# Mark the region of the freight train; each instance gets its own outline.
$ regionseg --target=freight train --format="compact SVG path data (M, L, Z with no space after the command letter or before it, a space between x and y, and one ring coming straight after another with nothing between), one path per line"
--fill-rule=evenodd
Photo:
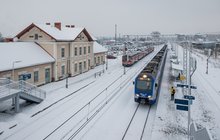
M164 45L162 48L153 58L147 65L138 75L135 79L134 84L134 101L140 103L149 104L153 104L156 102L159 89L160 89L162 77L166 59L167 53L167 45Z

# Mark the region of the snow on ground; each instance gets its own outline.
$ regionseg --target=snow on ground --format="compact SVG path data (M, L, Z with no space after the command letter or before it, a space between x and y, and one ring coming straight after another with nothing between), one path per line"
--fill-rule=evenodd
M220 112L219 105L220 93L219 95L220 88L218 82L220 82L219 76L220 78L219 68L217 68L211 63L209 67L209 74L205 74L206 70L206 57L199 54L195 54L197 55L193 55L197 60L197 69L195 73L192 77L192 85L196 85L198 89L194 90L192 88L192 95L196 97L191 107L191 112L192 122L195 122L199 130L200 129L206 127L212 135L212 138L216 140L220 138L220 127L219 129L220 123ZM157 109L157 113L153 135L153 139L167 139L171 140L180 139L187 139L187 130L188 116L188 112L181 111L177 111L173 102L167 102L171 97L166 93L169 93L168 88L170 88L170 85L163 82L165 87L165 95L161 90L161 95L159 100L159 104ZM178 87L175 97L182 99L182 90ZM182 48L178 46L178 53L182 53ZM161 136L159 132L163 132ZM165 76L164 78L169 78Z
M47 99L40 104L28 104L22 101L21 113L15 114L11 108L11 101L9 100L0 104L0 135L0 139L42 139L66 120L90 100L96 96L111 83L114 82L112 86L104 91L102 96L96 101L98 102L106 98L107 101L111 94L117 93L115 97L109 102L106 105L90 123L79 133L75 139L92 139L96 140L111 139L121 139L129 121L130 120L137 105L134 101L133 92L134 91L132 82L133 80L132 76L138 73L138 70L146 64L152 56L152 54L136 64L132 67L127 69L126 75L123 75L123 68L121 65L121 58L119 57L114 60L109 60L108 70L95 78L94 74L103 70L106 66L101 66L75 77L68 78L69 88L65 89L65 80L48 84L41 87L43 89L47 91ZM220 75L219 71L218 62L210 63L209 68L209 74L205 74L206 66L206 61L205 56L198 54L195 55L198 63L198 66L196 71L192 78L192 84L197 86L197 90L192 90L192 94L197 99L193 102L192 109L192 119L200 128L207 127L215 140L220 139L220 130L219 126L220 118L220 88L218 85ZM149 116L143 139L162 140L183 140L187 139L187 112L176 110L173 101L170 101L169 87L173 84L170 80L170 67L169 54L164 72L164 75L158 104L153 106ZM65 139L73 133L74 127L81 117L90 116L89 112L96 106L92 104L84 109L78 118L75 118L69 123L63 125L62 129L58 130L56 134L52 134L48 139ZM142 124L138 121L137 124L132 124L133 128L129 131L128 136L124 139L136 139L138 132L136 132ZM138 118L143 118L142 114L147 110L148 106L142 104ZM182 98L182 89L177 89L176 98ZM181 54L182 50L179 46L177 53ZM121 86L124 81L126 81L125 86ZM119 80L115 81L119 76Z

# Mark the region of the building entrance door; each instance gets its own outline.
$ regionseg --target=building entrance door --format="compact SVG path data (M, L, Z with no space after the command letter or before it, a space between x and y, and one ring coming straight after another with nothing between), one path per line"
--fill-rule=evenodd
M80 62L79 65L79 72L81 75L82 71L82 62Z
M50 81L50 68L46 68L48 69L45 69L45 83L49 83Z

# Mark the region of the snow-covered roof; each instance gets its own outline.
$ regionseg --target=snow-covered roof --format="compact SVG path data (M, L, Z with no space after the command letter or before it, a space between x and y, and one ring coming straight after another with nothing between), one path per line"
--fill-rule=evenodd
M14 67L15 69L20 68L31 66L48 63L55 62L55 59L51 56L38 45L36 43L32 42L11 42L7 43L0 43L0 71L12 70L13 65L13 62L18 61L22 61L18 63L14 63Z
M183 65L172 63L171 65L172 69L174 69L182 71L183 69Z
M50 35L57 40L73 40L82 32L84 28L78 27L77 29L76 27L72 28L63 26L61 28L61 30L60 30L52 25L38 24L34 24L38 27Z
M91 35L92 39L95 41L99 40L95 37L96 36Z
M56 40L61 41L72 41L76 39L82 31L83 32L84 32L89 39L90 40L92 41L93 39L90 35L85 28L81 27L68 27L59 25L61 26L61 30L58 29L58 28L51 24L49 25L45 24L41 24L33 23L30 25L22 31L17 35L15 36L19 38L21 36L29 30L34 27L36 27L38 28Z
M107 52L107 49L103 47L103 46L96 42L94 42L93 49L94 47L93 51L94 49L94 53L96 53Z

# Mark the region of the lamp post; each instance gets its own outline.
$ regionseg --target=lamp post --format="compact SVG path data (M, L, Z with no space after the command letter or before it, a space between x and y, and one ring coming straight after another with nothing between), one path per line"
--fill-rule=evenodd
M68 88L68 74L66 74L66 88Z
M105 69L105 67L104 69L105 61L102 62L103 66L103 74Z
M13 61L12 72L12 76L14 82L15 78L14 79L15 76L14 71L14 67L15 63L19 63L23 61Z
M207 65L206 70L206 74L208 74L208 63L209 59L211 56L211 49L208 50Z
M126 48L127 50L126 46L127 42L124 42L124 50L123 55L126 56ZM126 73L125 64L124 67L124 76ZM128 55L126 60L128 61Z
M108 55L109 47L107 47L106 60L106 71L108 68Z
M12 78L13 82L15 80L14 76L15 78L14 74L15 76L14 72L15 74L14 70L15 68L14 67L15 63L19 63L23 61L16 60L18 61L13 61L12 66L12 76L13 80ZM15 104L15 100L17 99L13 98L12 99L12 104L14 107L14 104L16 109L17 107ZM17 108L16 110L18 111Z

